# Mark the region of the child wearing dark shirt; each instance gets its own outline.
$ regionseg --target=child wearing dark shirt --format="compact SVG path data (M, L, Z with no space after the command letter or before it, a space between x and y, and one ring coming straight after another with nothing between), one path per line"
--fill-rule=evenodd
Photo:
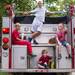
M48 51L47 50L43 50L42 53L42 55L39 59L38 64L38 68L42 69L46 69L49 68L48 63L51 62L52 58L53 57L48 56Z

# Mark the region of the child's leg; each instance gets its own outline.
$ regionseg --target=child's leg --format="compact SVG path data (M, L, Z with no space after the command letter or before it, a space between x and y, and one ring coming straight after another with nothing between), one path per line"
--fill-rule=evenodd
M63 46L65 46L67 51L68 57L71 58L71 52L70 54L71 46L70 44L69 46L69 42L68 44L65 40L63 43Z
M33 33L32 34L32 38L35 38L37 37L42 33L38 31Z
M33 44L38 44L38 43L34 37L33 42ZM35 32L31 31L31 35L32 34Z
M34 39L40 35L42 33L38 31L39 32L36 32L32 33L31 37L28 38L29 42L33 41L31 40Z
M34 39L40 35L42 30L43 24L42 22L35 22L39 25L37 25L34 23L31 29L32 33L31 37L28 39L31 43L32 38L33 39Z
M34 38L38 37L41 33L43 25L43 23L41 22L39 22L38 25L34 25L34 28L33 26L32 31L35 31L33 32L32 33L32 38Z
M66 45L68 56L72 53L70 53L71 48L71 44L70 46L67 42L67 47Z
M61 53L61 46L57 45L58 55L58 59L61 59L62 58Z
M57 49L59 54L61 54L61 50L59 45L57 45Z
M38 68L45 69L45 67L39 64L38 63Z

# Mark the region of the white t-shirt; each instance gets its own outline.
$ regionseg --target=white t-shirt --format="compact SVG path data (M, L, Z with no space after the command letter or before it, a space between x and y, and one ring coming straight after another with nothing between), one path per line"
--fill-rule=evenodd
M48 12L49 12L45 7L41 7L41 8L38 7L36 8L35 9L31 11L31 13L35 13L35 18L36 18L41 21L44 22L45 20L45 13Z

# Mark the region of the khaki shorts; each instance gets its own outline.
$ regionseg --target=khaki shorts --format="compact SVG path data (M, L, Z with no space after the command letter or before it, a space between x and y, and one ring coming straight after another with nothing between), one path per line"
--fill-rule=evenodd
M43 24L44 23L35 18L32 24L32 25L31 31L34 32L38 32L36 31L42 32Z

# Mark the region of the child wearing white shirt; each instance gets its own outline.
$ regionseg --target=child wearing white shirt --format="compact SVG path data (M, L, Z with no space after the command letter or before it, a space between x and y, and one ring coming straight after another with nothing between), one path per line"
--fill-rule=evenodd
M43 22L45 21L45 15L46 13L51 14L56 12L51 12L49 11L44 7L42 2L40 1L38 1L37 6L38 7L33 10L29 12L24 12L25 16L27 14L33 14L34 12L35 17L33 21L31 30L32 34L28 39L31 43L32 39L34 39L34 44L38 44L35 39L37 37L41 34L43 26Z

